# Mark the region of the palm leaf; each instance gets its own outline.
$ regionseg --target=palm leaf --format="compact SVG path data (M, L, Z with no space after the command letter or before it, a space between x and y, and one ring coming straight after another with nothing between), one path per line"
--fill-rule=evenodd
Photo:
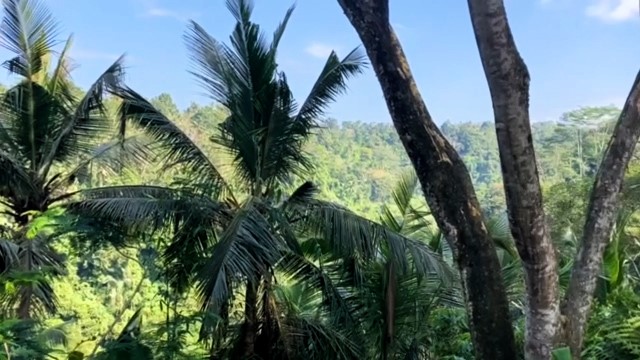
M388 229L384 226L356 214L343 207L324 201L314 200L308 202L306 206L301 206L296 209L299 214L301 230L328 240L333 253L340 257L348 258L356 256L366 259L372 259L379 255L380 248L383 243L390 249L391 260L395 263L400 271L406 271L409 265L407 258L411 258L412 264L419 273L425 276L435 274L443 279L452 279L453 272L440 256L433 252L426 244L404 236Z
M4 126L12 140L9 144L16 144L12 148L12 154L22 160L30 170L35 172L38 165L46 155L51 143L51 134L56 132L61 120L69 114L61 101L50 94L44 86L27 80L23 80L8 90L2 97L1 108Z
M120 87L121 79L124 73L123 62L124 57L120 57L93 83L85 95L78 104L74 104L74 108L69 110L68 114L55 134L51 146L39 167L38 172L39 176L45 177L54 161L62 161L73 155L84 154L92 151L95 145L95 137L110 128L110 122L104 104L104 98L107 93Z
M219 242L215 245L209 258L198 274L198 290L204 303L204 309L218 310L222 304L226 303L230 294L231 279L246 279L254 281L278 260L281 254L280 243L271 231L271 227L266 218L256 210L251 200L241 208L237 210L233 218L220 236Z
M42 142L42 136L38 136L37 132L42 129L42 120L38 121L37 112L44 110L42 105L48 103L51 99L43 94L40 88L34 87L34 82L43 69L45 57L50 53L55 41L57 25L51 14L41 1L33 0L4 0L4 15L0 30L2 46L16 55L13 59L6 61L3 65L11 72L24 78L23 82L14 88L10 95L13 95L13 101L4 101L14 105L14 113L21 123L19 127L14 126L13 132L22 129L23 141L19 146L23 148L24 153L29 160L31 169L35 170L40 159L41 151L38 147L38 142Z
M188 49L191 54L191 60L195 69L190 72L207 91L209 96L215 101L222 104L228 104L228 98L235 90L235 79L241 76L232 72L236 70L226 57L227 52L223 44L221 44L213 38L199 25L191 20L188 31L185 35L185 40Z
M57 64L50 77L47 79L46 84L47 90L52 94L57 94L61 92L63 96L67 97L69 103L73 103L73 96L71 93L70 84L71 86L70 77L71 67L70 60L68 57L73 41L73 35L70 35L67 40L63 49L58 58Z
M173 235L170 243L165 250L163 255L163 259L165 263L165 273L170 285L179 293L183 293L189 289L198 270L206 259L217 240L216 229L227 224L231 214L227 214L214 216L209 215L205 212L193 212L188 214L176 214L174 221L174 226Z
M268 123L264 132L260 173L263 180L269 184L277 180L286 183L294 175L304 177L311 168L311 164L303 150L303 146L314 128L318 127L318 119L323 113L327 106L346 90L346 80L351 76L361 72L364 58L354 51L341 62L333 52L329 58L318 79L312 88L311 92L296 115L294 115L296 107L285 78L282 74L274 85L274 103L268 117Z
M50 53L56 42L57 30L57 24L52 15L41 0L4 0L4 15L0 31L2 39L2 46L17 56L3 64L12 72L30 80L43 69L43 61L46 55Z
M3 274L14 266L18 260L18 256L19 248L14 242L4 239L0 239L0 274Z
M299 283L317 290L322 296L322 303L326 308L328 314L334 323L341 326L352 327L357 326L357 320L354 318L352 306L348 304L348 294L342 289L338 288L329 275L325 273L325 269L318 267L303 256L289 253L284 255L282 259L278 262L276 269L282 272L291 279Z
M289 21L293 12L295 8L295 5L292 5L286 12L284 17L274 32L273 37L271 44L271 51L275 53Z
M392 196L398 213L400 218L398 220L389 206L383 206L383 213L380 219L381 223L391 230L402 234L407 237L426 240L434 238L431 228L431 224L428 221L430 212L417 209L412 206L411 202L419 186L419 183L414 170L404 173L392 192Z
M58 176L55 180L50 182L50 189L56 189L63 188L76 179L87 173L90 165L94 165L99 169L105 169L109 171L114 175L120 173L125 166L140 165L146 165L152 157L148 144L139 137L133 136L122 141L118 140L109 142L96 147L92 153L87 157L79 161L74 168L67 172L62 176Z
M22 317L45 313L55 313L57 300L51 285L51 277L63 275L65 271L63 258L51 248L48 237L38 233L35 238L29 238L20 235L17 242L17 260L4 277L15 285L15 291L4 292L0 297L4 306L10 309L18 308L19 316Z
M335 101L338 96L346 91L346 82L349 78L362 72L366 63L366 57L360 49L356 48L341 60L338 57L334 51L330 54L320 75L306 99L303 103L295 120L304 122L311 121L316 121L330 103Z
M250 191L255 191L264 178L261 170L264 153L265 130L268 126L272 112L278 101L277 96L275 50L272 51L258 25L250 21L252 6L251 2L239 0L227 2L227 7L237 21L228 46L220 43L207 34L205 30L193 22L191 33L187 35L187 43L198 71L193 73L210 93L213 98L218 101L230 111L231 115L221 126L221 133L213 138L215 142L223 146L233 155L237 174L243 182L251 187Z
M489 234L496 245L496 247L503 250L513 258L519 258L511 233L507 216L494 216L486 222L487 229Z
M0 196L8 198L19 197L32 193L34 186L31 178L22 166L20 161L7 153L0 151Z
M221 204L217 203L206 197L169 188L150 186L114 186L80 191L85 199L69 203L65 206L73 212L86 216L105 219L131 227L138 228L149 228L158 229L171 224L177 214L185 216L193 214L214 219L224 214L226 210Z
M229 187L220 173L202 150L197 147L193 141L170 120L162 114L140 95L131 89L122 87L115 92L123 101L120 107L120 137L124 138L127 121L131 121L135 125L141 128L157 142L165 162L164 170L180 165L186 168L191 176L193 181L205 185L210 189L216 189L220 193L227 192L231 194Z
M284 332L288 334L292 334L292 339L288 343L297 343L296 353L306 358L317 359L324 359L329 358L343 360L354 360L362 358L361 347L350 337L345 329L339 328L330 324L323 322L319 316L314 317L303 317L291 319L283 325Z

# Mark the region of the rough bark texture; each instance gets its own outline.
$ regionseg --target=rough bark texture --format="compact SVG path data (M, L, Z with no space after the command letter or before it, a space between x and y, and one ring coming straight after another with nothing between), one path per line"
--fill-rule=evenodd
M545 219L541 190L529 118L529 74L526 66L518 51L510 29L502 0L469 0L468 4L477 44L491 94L510 226L524 268L526 293L525 359L550 359L559 323L558 273L555 251Z
M401 140L416 171L428 203L439 226L454 249L457 264L460 270L467 304L476 358L496 360L517 358L506 293L502 283L500 268L494 245L487 232L469 174L459 155L435 125L421 97L400 44L389 22L388 0L337 0L344 11L363 43L382 88L389 111Z
M640 116L639 112L640 92L640 72L636 78L610 140L599 169L592 191L580 249L576 256L572 273L562 310L563 315L566 319L564 334L565 340L571 348L574 357L578 359L582 347L584 334L591 307L598 276L601 272L604 250L609 241L617 213L618 199L626 170L640 136Z

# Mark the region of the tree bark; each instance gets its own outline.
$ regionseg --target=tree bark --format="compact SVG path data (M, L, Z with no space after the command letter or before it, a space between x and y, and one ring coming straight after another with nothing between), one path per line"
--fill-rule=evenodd
M550 359L559 323L559 304L557 262L554 248L545 219L542 196L529 118L529 74L526 66L518 51L510 29L502 0L468 0L469 9L476 40L492 100L510 227L524 268L526 296L525 359Z
M566 320L564 331L564 339L571 349L573 357L578 359L582 348L584 334L592 303L598 277L601 273L604 251L609 241L617 213L618 197L622 187L625 174L628 164L631 159L640 136L640 116L639 112L640 92L640 71L633 84L622 112L618 120L604 155L593 186L580 248L575 259L570 281L563 304L562 313Z
M419 92L402 48L389 22L388 0L338 0L347 17L357 32L364 45L380 84L395 127L419 178L424 194L436 221L454 250L455 257L462 279L476 359L516 359L516 350L506 294L502 281L500 267L493 243L486 229L479 204L473 188L469 174L459 155L435 125Z
M246 283L245 298L244 321L241 330L240 348L239 354L241 359L251 359L255 353L255 347L257 335L258 321L257 309L258 305L258 297L259 281L251 280Z

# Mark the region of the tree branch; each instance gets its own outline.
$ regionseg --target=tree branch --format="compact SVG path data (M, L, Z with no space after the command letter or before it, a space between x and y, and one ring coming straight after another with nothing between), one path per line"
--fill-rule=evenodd
M525 344L525 359L550 359L559 321L558 286L557 264L554 248L545 219L541 190L529 118L529 74L526 66L518 51L509 26L503 0L469 0L468 5L478 48L492 98L496 129L511 232L513 236L524 267L527 296Z
M584 332L590 311L598 277L601 271L604 252L609 240L617 214L618 199L628 164L631 159L640 136L640 116L639 112L640 92L640 71L633 84L622 112L619 117L599 168L592 191L583 232L581 246L575 258L574 265L562 310L562 314L566 317L565 338L575 357L579 354L582 348Z

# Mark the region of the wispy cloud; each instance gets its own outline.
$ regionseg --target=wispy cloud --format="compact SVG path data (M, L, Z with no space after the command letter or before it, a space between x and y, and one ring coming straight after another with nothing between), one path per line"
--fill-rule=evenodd
M621 22L640 17L640 9L638 0L594 0L591 5L588 6L586 10L586 15L607 22Z
M172 10L166 8L160 7L150 7L145 11L144 15L148 17L171 18L183 22L185 22L198 16L198 13L194 12L184 12Z
M199 13L183 9L176 9L168 8L163 6L156 0L134 0L141 5L143 9L142 14L143 17L161 18L167 18L176 20L181 22L185 22L191 19L197 18L199 15Z
M310 55L317 58L325 58L329 56L333 50L338 51L339 49L333 46L318 42L314 42L305 48L305 52Z

